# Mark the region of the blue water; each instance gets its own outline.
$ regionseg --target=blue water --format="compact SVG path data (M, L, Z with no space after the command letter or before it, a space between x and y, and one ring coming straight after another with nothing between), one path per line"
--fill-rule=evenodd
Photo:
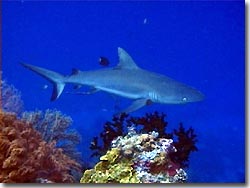
M148 70L160 73L197 88L205 94L205 101L183 105L165 105L155 104L136 111L132 115L139 116L147 112L159 111L168 114L169 129L177 128L179 122L183 122L185 127L193 127L198 135L198 145L199 151L191 154L190 165L187 171L189 176L189 182L245 182L245 102L244 91L245 69L244 58L245 6L244 1L226 2L212 2L208 1L194 2L145 2L141 1L137 2L31 2L21 1L19 2L2 2L2 38L3 78L21 91L26 110L55 108L72 117L74 122L72 127L78 130L84 138L79 148L83 153L84 160L91 161L90 156L89 144L93 136L97 135L102 129L104 122L111 119L117 99L122 107L126 107L131 101L102 92L87 96L72 95L64 93L56 102L50 102L52 86L47 81L19 65L20 61L40 66L66 74L70 74L72 68L77 68L81 70L92 70L102 68L99 64L99 56L108 57L111 66L118 64L117 47L123 47L132 57L139 66ZM66 86L65 91L71 90L71 86ZM48 89L43 88L48 84Z

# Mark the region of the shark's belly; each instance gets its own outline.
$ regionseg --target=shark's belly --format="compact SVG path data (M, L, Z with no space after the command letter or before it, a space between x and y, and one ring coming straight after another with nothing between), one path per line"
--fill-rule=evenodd
M123 88L117 87L97 86L96 88L106 92L118 95L124 97L134 99L143 98L144 96L144 91L139 89L140 88L129 87Z

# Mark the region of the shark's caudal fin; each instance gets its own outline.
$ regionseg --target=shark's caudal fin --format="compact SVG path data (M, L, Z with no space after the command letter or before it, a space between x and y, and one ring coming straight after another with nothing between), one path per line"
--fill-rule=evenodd
M53 84L53 90L51 98L51 101L53 101L57 99L61 94L63 90L65 85L64 80L64 76L60 74L50 70L39 67L24 63L22 63L20 64L27 68L31 70L40 75L49 81Z

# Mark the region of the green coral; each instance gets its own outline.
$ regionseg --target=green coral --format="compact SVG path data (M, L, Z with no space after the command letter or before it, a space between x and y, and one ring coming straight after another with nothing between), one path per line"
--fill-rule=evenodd
M120 156L120 150L116 148L112 148L112 149L108 151L105 155L100 158L100 162L95 165L94 169L86 170L83 175L83 176L80 181L82 183L140 183L139 179L137 178L136 173L133 169L132 167L133 163L132 161L124 158Z

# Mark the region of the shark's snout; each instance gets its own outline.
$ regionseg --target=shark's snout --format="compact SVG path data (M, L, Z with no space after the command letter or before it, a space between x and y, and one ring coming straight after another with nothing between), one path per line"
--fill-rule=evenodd
M205 96L204 94L198 91L197 92L197 93L194 99L196 101L200 101L204 100Z
M205 96L204 94L197 90L193 89L191 89L188 93L188 94L183 96L182 99L183 103L190 102L196 102L204 100Z

